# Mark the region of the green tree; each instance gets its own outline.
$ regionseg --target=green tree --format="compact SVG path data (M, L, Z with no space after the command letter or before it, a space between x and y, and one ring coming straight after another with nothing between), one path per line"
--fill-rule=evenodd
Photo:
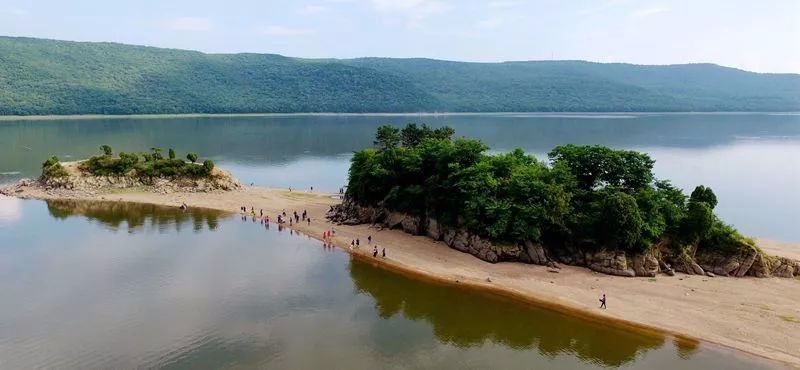
M378 128L375 139L374 143L378 148L380 150L385 150L395 148L401 141L400 129L389 125L383 125Z
M610 190L604 193L601 203L601 211L599 215L600 233L608 244L612 246L631 251L639 251L643 249L642 230L644 226L644 222L641 217L636 200L633 196L623 192Z
M704 202L709 205L712 210L716 207L718 201L716 196L710 187L706 187L702 185L698 185L690 195L690 201L699 201Z
M100 149L106 156L110 156L113 154L113 150L111 146L107 145L102 145L101 144Z
M187 159L192 163L196 163L196 162L198 159L198 155L195 153L190 152L190 153L187 154Z
M203 163L203 167L206 171L207 174L210 174L214 168L215 166L214 162L211 160L205 160Z
M155 148L151 148L152 153L152 157L154 161L162 160L163 159L162 150L161 148L157 148L153 147Z
M171 161L172 160L176 159L176 155L175 151L171 148L169 148L168 153L168 157Z
M688 205L687 214L683 222L683 226L681 232L682 239L686 242L692 244L705 237L708 233L714 223L715 217L711 208L706 202L700 201L690 201Z

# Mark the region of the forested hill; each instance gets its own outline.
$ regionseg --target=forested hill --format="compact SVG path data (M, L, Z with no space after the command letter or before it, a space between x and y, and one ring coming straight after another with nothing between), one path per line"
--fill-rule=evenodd
M0 115L193 113L342 112L419 112L588 111L800 111L800 74L760 74L708 64L650 66L564 61L473 63L420 59L365 58L344 60L328 59L301 59L269 54L205 54L200 52L106 43L87 43L24 38L0 37Z

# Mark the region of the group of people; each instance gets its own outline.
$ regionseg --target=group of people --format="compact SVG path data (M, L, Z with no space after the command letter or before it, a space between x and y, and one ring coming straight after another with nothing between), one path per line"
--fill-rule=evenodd
M303 221L310 225L311 223L311 218L308 214L307 210L303 210L301 214L295 211L288 215L285 209L277 215L277 223L280 231L284 224L288 223L288 227ZM335 228L323 231L322 238L324 245L333 247L333 239L336 233ZM270 217L264 214L263 209L260 209L258 215L261 222L268 230L270 222ZM360 248L360 239L356 238L351 241L350 250ZM244 220L248 211L246 206L241 206L240 209ZM255 208L252 205L249 213L252 215L254 223L256 218ZM373 257L377 258L379 250L376 244L373 248ZM386 258L386 250L384 246L380 251L383 258ZM367 236L367 244L372 245L372 235Z

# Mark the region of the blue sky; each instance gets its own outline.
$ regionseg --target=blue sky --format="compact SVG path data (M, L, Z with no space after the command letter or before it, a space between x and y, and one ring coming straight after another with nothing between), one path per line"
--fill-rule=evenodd
M362 56L417 57L472 61L579 59L604 62L627 62L641 64L663 64L709 62L760 72L800 72L800 0L642 0L553 1L539 0L314 0L310 1L204 0L140 0L136 1L92 0L0 0L0 34L86 41L108 41L199 50L207 52L246 52L275 53L292 56L349 58Z

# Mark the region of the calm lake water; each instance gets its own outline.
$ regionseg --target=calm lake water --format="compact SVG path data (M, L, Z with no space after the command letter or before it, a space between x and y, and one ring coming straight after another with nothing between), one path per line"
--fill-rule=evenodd
M384 270L303 236L236 216L194 210L184 213L172 208L119 203L49 202L0 197L0 318L0 369L52 368L57 369L166 368L170 369L267 368L273 369L512 368L585 369L614 367L636 369L760 369L770 365L745 356L694 342L678 345L672 338L637 333L482 294L413 280Z
M481 138L498 152L520 147L544 159L548 151L560 143L599 144L648 152L656 161L655 174L689 190L700 184L711 186L721 202L715 211L746 234L800 243L800 187L800 114L592 114L572 115L546 114L496 114L490 115L419 116L414 115L320 116L299 115L244 117L24 121L0 121L0 183L38 175L40 163L53 153L65 160L83 158L97 152L98 145L109 144L119 151L138 151L152 147L173 147L180 153L194 151L228 169L243 182L282 187L307 188L335 191L345 183L351 152L371 145L376 126L387 123L425 122L435 126L447 124L457 129L457 135Z

